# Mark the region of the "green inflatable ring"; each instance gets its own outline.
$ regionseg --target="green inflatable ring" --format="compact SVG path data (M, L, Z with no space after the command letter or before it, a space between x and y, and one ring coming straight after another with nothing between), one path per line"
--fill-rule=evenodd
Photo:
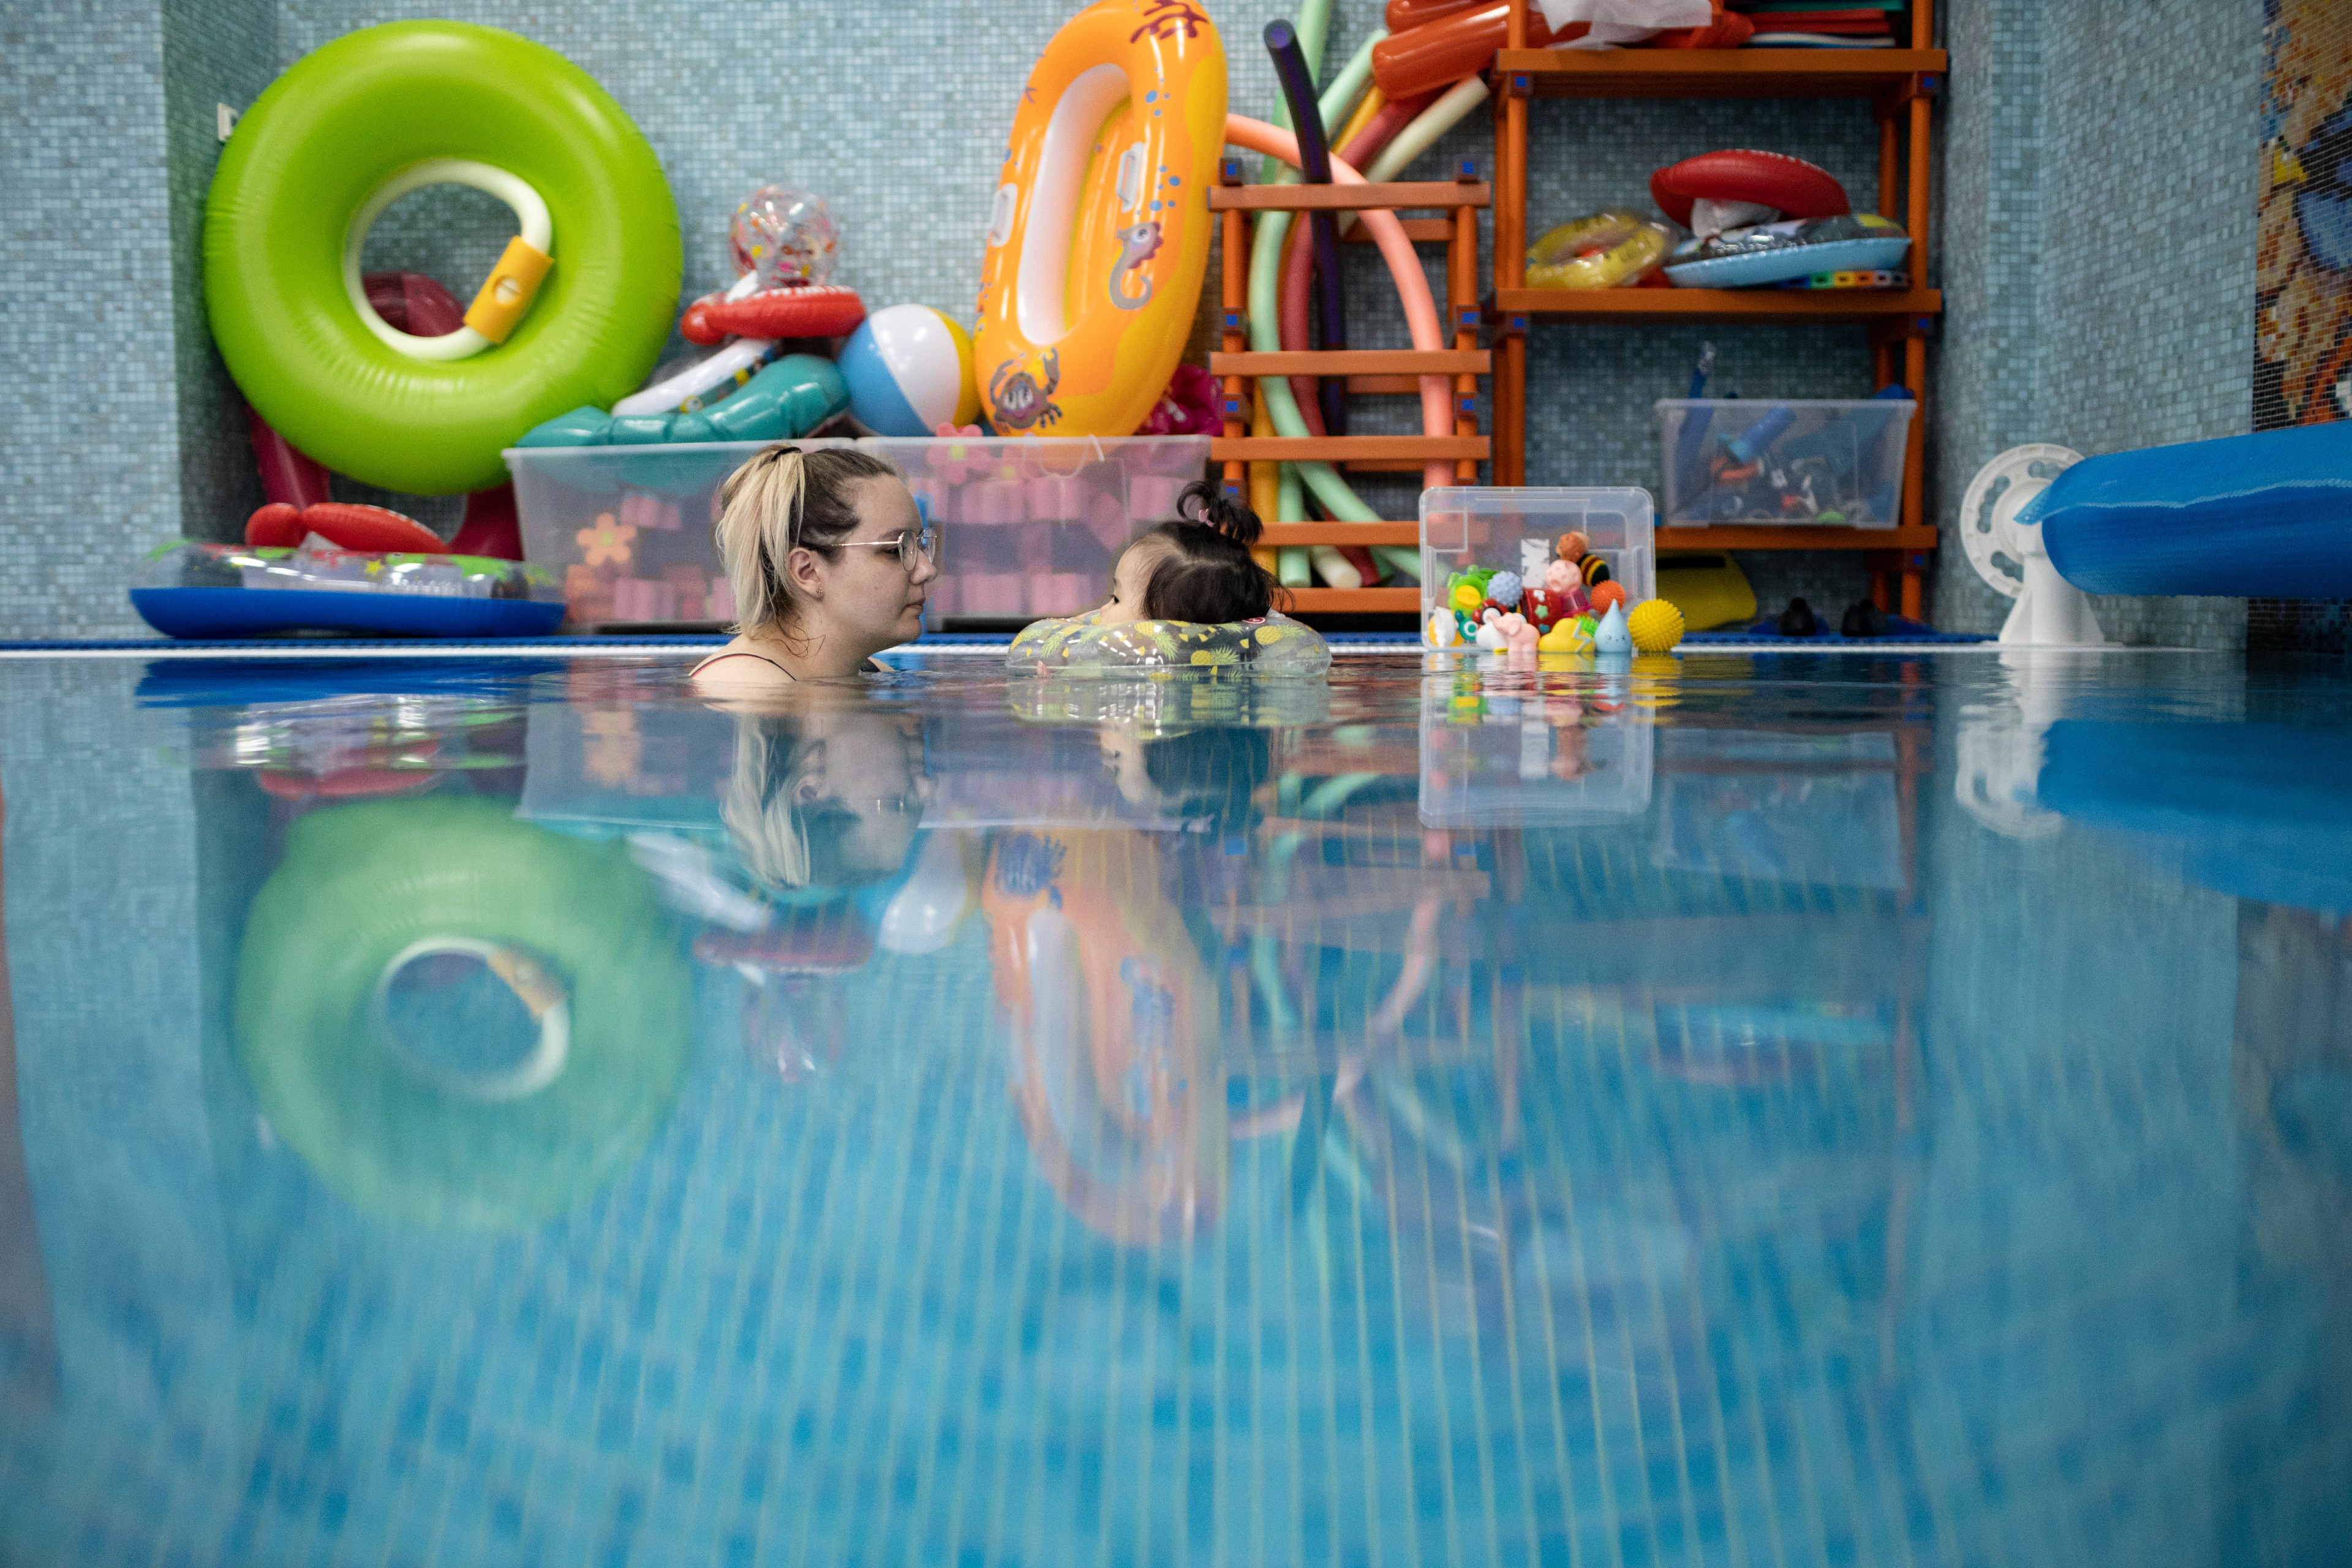
M593 1194L632 1163L669 1112L689 1051L693 994L686 965L650 882L620 845L585 843L517 820L496 802L429 798L352 805L303 816L289 833L284 858L255 900L247 921L232 1019L236 1055L273 1129L328 1184L362 1209L383 1217L429 1225L520 1226L563 1213ZM456 1081L404 1051L385 1025L379 990L400 965L421 952L525 953L561 997L541 1017L541 1048L503 1078Z
M205 291L211 328L232 376L249 401L294 447L333 469L385 489L436 494L484 489L505 479L500 450L535 425L586 403L607 406L640 385L667 340L684 259L676 207L656 154L618 104L586 73L545 47L496 28L422 20L365 28L317 49L288 69L254 104L228 141L210 190L205 226ZM419 359L389 345L351 301L345 281L345 244L355 221L405 173L433 160L461 160L534 192L551 227L552 267L506 340L456 361Z

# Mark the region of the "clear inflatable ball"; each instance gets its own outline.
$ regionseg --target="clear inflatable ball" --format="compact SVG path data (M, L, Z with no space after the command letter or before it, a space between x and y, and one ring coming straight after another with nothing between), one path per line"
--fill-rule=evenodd
M729 244L738 274L757 273L761 289L829 283L835 268L839 243L839 227L821 197L771 184L759 188L737 206L729 224Z

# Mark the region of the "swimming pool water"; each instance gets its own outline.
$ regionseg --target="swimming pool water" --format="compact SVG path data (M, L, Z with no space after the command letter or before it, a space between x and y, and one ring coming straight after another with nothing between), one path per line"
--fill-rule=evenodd
M2193 655L1694 656L1624 674L1437 672L1390 652L1342 658L1328 684L1008 680L983 655L931 656L866 687L737 713L694 701L677 659L0 659L6 983L0 996L0 1548L5 1563L2326 1563L2352 1554L2352 692L2342 673Z

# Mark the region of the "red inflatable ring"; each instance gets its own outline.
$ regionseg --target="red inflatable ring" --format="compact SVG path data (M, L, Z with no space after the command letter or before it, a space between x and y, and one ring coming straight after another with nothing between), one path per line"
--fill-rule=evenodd
M1702 198L1755 203L1775 208L1790 218L1814 218L1845 215L1851 210L1843 186L1825 170L1791 155L1755 150L1724 150L1695 156L1654 172L1650 182L1654 201L1667 216L1687 228L1691 223L1694 201Z
M761 290L734 300L715 293L696 300L686 311L679 330L688 342L699 345L714 345L731 336L767 340L839 337L853 331L866 318L866 308L856 290L839 285L808 285Z

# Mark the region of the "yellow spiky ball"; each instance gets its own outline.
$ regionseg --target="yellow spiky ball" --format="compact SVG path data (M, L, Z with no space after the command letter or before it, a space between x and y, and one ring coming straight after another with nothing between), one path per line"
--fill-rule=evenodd
M1635 649L1645 654L1664 654L1677 646L1685 634L1685 620L1679 609L1667 600L1654 598L1635 605L1627 616L1627 627Z

